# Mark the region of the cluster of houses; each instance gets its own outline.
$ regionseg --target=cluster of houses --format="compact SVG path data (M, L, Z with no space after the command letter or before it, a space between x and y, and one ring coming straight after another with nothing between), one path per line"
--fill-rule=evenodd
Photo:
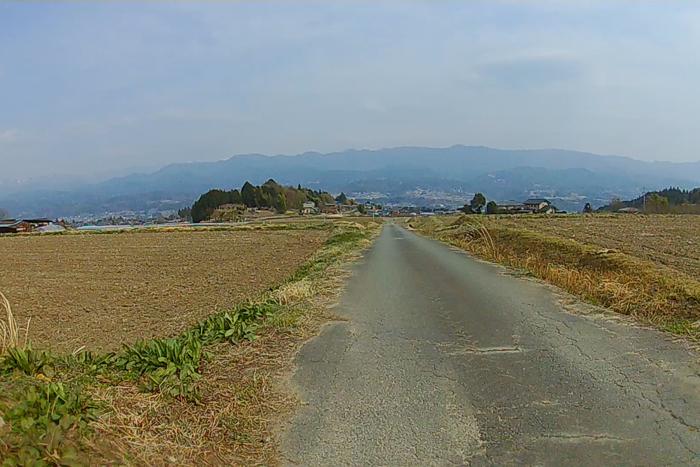
M301 211L301 215L311 215L322 214L331 215L354 214L360 212L360 205L356 204L328 203L319 204L319 205L312 201L308 201L303 203ZM378 212L376 206L369 204L363 204L364 212L371 214Z
M318 205L312 201L308 201L303 204L301 211L301 215L309 215L326 214L330 215L339 214L353 214L359 211L372 215L390 216L425 215L442 215L459 213L458 209L429 209L417 207L386 208L380 209L376 206L370 203L364 204L362 211L358 209L360 205L355 205L335 203L330 203ZM545 214L562 213L549 200L542 198L530 198L521 203L514 202L497 204L497 213L502 214L524 214L541 213Z
M497 204L498 213L507 214L518 214L537 213L552 214L558 212L557 208L548 200L543 198L530 198L521 203L511 203Z
M34 219L8 219L0 220L0 234L9 234L35 232L47 232L64 230L66 228L59 222L55 222L51 219L39 218Z

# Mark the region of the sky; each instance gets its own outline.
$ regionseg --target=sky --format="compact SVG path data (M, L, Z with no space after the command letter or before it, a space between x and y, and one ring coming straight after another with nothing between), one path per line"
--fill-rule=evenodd
M186 161L217 160L241 153L287 154L412 145L445 146L460 144L512 148L560 148L623 155L645 160L700 161L700 1L417 1L253 1L221 2L0 2L0 180L47 176L102 176Z

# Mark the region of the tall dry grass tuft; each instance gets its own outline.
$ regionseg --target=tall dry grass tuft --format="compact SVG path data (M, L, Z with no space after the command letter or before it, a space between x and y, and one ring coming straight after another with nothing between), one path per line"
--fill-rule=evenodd
M482 223L480 223L478 229L478 233L481 239L486 245L487 250L489 255L496 260L500 259L499 251L488 228Z
M309 280L303 280L297 281L286 284L277 289L274 293L275 301L280 305L284 306L298 303L312 296L313 292L312 285Z
M462 248L471 251L476 250L487 258L496 261L500 261L502 255L490 231L482 221L469 219L463 220L460 218L451 225L436 229L439 233L438 237L448 238Z
M28 339L29 319L24 334L24 342L20 343L20 329L15 318L9 301L4 294L0 291L0 306L5 310L5 318L0 320L0 331L1 335L0 344L0 355L5 354L9 349L16 348L22 348L27 346Z

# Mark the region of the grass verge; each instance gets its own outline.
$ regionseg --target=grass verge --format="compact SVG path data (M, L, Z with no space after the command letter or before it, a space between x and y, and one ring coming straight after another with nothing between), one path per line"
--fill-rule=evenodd
M326 244L284 284L265 293L257 299L213 315L175 338L145 340L112 353L99 354L83 351L68 355L59 355L33 350L29 344L9 346L0 356L0 455L5 465L75 465L95 463L156 464L273 463L275 450L271 438L271 419L291 404L290 397L274 387L276 377L284 371L296 348L318 326L325 308L322 303L338 291L339 267L369 243L378 230L378 225L336 222Z
M472 216L461 216L457 218L435 218L411 220L409 224L415 230L470 252L484 259L526 271L538 278L551 283L589 302L638 319L667 331L700 341L700 282L680 272L610 249L604 249L569 239L548 235L532 230L499 224L497 220L483 219Z

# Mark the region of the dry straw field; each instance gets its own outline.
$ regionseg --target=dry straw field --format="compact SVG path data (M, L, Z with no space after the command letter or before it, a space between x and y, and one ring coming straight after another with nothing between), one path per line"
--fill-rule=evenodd
M5 272L0 279L0 288L12 304L14 313L21 326L31 317L29 337L34 346L62 351L72 351L83 346L93 350L115 350L140 338L164 337L176 335L216 311L227 308L278 284L289 276L321 246L329 232L320 230L276 231L180 231L42 236L20 236L0 237L0 254Z
M543 233L617 250L662 265L667 266L695 277L700 277L700 215L596 215L594 216L502 216L497 220L498 224L525 228Z

